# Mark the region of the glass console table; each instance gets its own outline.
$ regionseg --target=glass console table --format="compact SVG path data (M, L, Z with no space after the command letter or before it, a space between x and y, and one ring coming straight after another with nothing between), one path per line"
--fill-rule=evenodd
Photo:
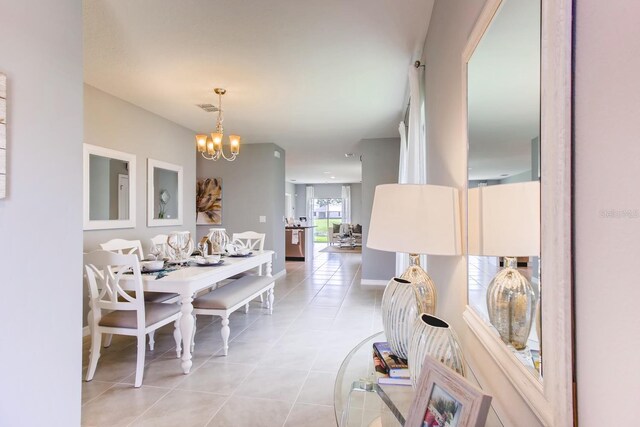
M379 332L362 341L345 358L337 374L334 392L334 405L336 420L339 427L399 427L403 426L414 396L413 387L396 385L378 385L373 365L372 346L374 342L387 341L383 332ZM491 407L485 427L504 427ZM478 385L469 369L470 374L468 379Z

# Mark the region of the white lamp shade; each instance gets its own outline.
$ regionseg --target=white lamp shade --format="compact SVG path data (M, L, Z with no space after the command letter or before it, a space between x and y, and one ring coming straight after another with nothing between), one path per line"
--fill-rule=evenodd
M474 188L468 190L468 250L470 255L495 256L540 256L540 185L538 181L511 184L507 184Z
M459 194L457 189L450 187L430 185L387 184L376 187L367 241L367 247L384 251L436 255L457 255L461 253Z

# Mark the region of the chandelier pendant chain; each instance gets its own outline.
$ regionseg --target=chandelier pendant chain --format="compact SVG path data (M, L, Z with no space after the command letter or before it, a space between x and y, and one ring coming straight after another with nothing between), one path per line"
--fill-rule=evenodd
M223 139L224 135L223 120L222 97L227 91L222 88L215 88L214 93L218 95L219 104L217 110L218 114L215 129L215 133L212 133L210 138L205 134L196 135L196 145L197 149L205 159L215 161L223 158L228 161L234 161L239 153L240 143L240 136L236 135L229 135L229 142L231 154L228 158L223 149Z

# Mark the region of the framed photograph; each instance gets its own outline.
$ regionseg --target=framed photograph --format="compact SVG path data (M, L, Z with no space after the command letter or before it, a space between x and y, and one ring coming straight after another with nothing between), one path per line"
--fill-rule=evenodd
M196 204L196 212L197 216L196 221L197 225L222 225L222 178L197 179Z
M491 401L491 396L484 394L482 390L476 387L456 372L450 369L431 356L426 356L416 390L416 394L408 414L405 427L481 427L485 424Z

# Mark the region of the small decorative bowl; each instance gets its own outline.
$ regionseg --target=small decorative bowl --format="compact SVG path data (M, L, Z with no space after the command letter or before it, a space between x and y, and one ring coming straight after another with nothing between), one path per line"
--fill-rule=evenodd
M164 261L162 260L152 260L148 261L142 261L140 262L141 270L144 271L157 271L163 269L164 265Z

